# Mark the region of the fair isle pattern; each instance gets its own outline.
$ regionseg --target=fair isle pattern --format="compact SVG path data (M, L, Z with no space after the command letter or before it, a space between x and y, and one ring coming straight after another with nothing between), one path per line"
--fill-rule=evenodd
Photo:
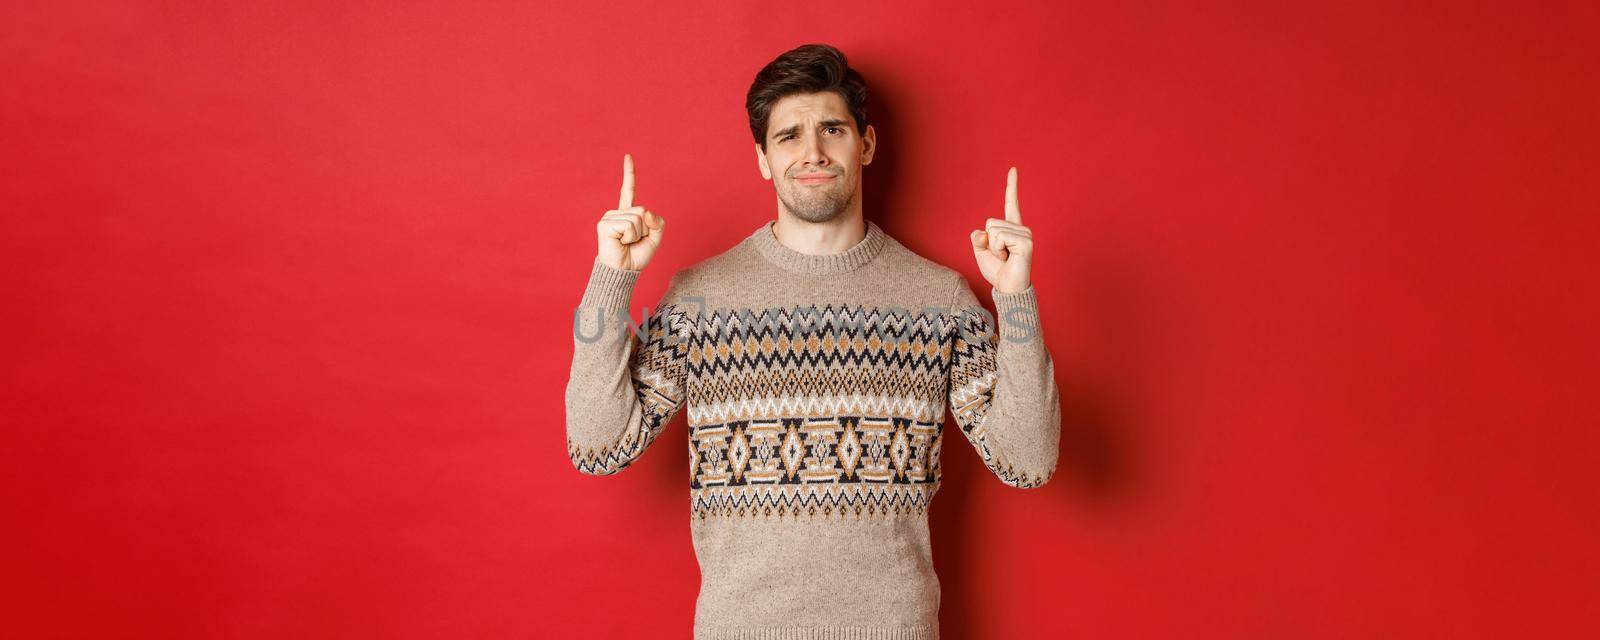
M1043 485L1050 477L1018 470L1007 461L999 458L994 435L987 430L983 421L992 404L997 376L997 352L998 332L986 313L980 310L962 313L956 316L960 326L952 334L949 402L952 416L978 452L985 465L1006 484L1020 488L1031 488Z
M690 340L689 361L691 425L710 424L743 419L852 415L907 416L926 423L941 420L944 409L950 329L955 326L947 314L912 314L909 310L829 305L766 310L722 310L700 320Z
M628 467L662 432L679 409L685 396L684 379L691 324L684 310L675 305L663 304L656 312L647 314L639 322L640 341L632 339L632 328L624 328L635 351L630 358L631 376L643 419L637 422L610 447L595 449L579 447L569 437L567 443L570 456L576 468L585 473L600 475L614 474Z
M631 372L643 419L608 448L586 449L567 443L577 468L602 476L624 470L656 439L687 400L689 407L692 510L695 516L922 512L937 488L945 406L989 469L1008 485L1024 488L1042 485L1048 478L1019 471L998 457L993 437L981 424L994 396L998 335L988 314L980 309L928 314L846 305L716 313L691 318L682 306L666 304L640 321L641 338L631 359ZM742 487L785 484L794 486L759 491ZM823 484L846 485L849 490L818 489ZM875 484L924 486L873 488Z
M955 418L989 466L1006 482L1033 482L995 459L985 431L978 427L995 385L995 336L986 314L914 313L909 310L830 304L786 309L719 311L698 319L688 339L689 457L692 514L697 517L861 516L924 513L941 480L939 463L945 406L961 407ZM959 336L958 327L978 332Z
M743 421L694 428L690 441L691 507L696 516L873 515L924 513L940 479L938 461L940 429L937 423L921 423L902 418L836 417L832 418Z

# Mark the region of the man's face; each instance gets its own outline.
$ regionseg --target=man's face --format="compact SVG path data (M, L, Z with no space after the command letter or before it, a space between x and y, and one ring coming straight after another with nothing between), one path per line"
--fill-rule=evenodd
M832 91L785 96L774 104L769 115L765 153L757 144L758 165L764 178L773 180L779 199L789 212L808 222L823 222L836 218L847 210L859 192L861 167L870 163L875 146L875 132L869 124L864 134L856 130L855 123L842 96Z

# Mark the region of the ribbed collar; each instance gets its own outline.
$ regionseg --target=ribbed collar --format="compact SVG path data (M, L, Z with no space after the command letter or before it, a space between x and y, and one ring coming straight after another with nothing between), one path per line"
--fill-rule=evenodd
M783 245L776 237L774 230L777 220L768 220L749 237L752 243L764 258L776 265L793 272L810 275L836 274L852 271L866 264L879 255L889 239L887 234L871 220L865 220L866 232L863 239L847 250L831 254L805 254Z

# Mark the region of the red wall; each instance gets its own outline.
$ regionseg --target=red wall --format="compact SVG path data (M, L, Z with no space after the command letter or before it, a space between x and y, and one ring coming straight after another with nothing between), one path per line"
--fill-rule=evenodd
M1173 5L1100 9L1045 2L959 3L933 13L863 4L706 9L651 3L601 9L504 3L235 3L236 8L10 2L0 13L0 250L5 354L0 365L1 634L10 637L688 637L699 578L688 535L682 416L637 466L607 479L578 475L565 456L562 394L571 355L571 317L594 255L593 223L615 201L623 152L638 159L638 200L670 221L666 245L642 279L634 307L655 301L673 271L729 247L776 213L773 191L757 170L741 101L755 70L785 49L813 40L839 45L871 81L882 148L866 176L867 214L914 250L963 271L988 303L965 240L1001 207L1006 166L1019 166L1021 209L1037 240L1036 280L1065 402L1062 470L1046 488L1021 492L994 481L960 439L945 450L946 480L932 514L947 638L1592 637L1596 604L1596 289L1595 88L1597 13L1593 4L1520 9L1512 2L1401 9L1379 2L1311 9L1274 1L1239 10Z

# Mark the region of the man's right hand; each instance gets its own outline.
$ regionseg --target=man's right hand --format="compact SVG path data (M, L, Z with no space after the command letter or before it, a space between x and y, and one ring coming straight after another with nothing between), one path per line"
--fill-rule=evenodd
M623 178L618 207L605 213L597 225L598 257L602 263L613 268L638 271L643 269L659 246L664 229L664 220L643 207L633 205L635 180L632 156L625 153L623 167Z

